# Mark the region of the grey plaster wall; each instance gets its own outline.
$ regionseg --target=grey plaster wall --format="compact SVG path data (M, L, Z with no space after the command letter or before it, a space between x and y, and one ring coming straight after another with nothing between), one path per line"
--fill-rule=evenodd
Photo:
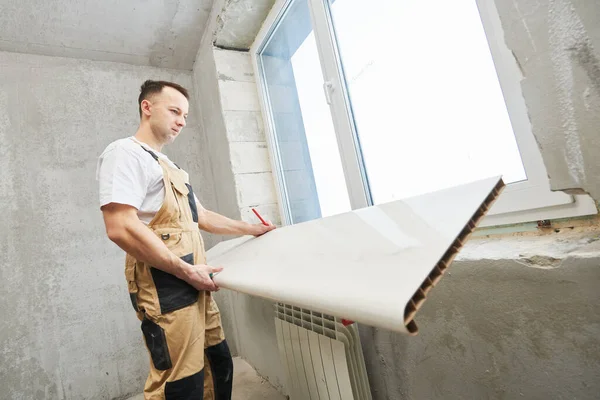
M211 170L214 184L213 188L215 211L234 219L239 219L240 217L234 178L231 165L230 152L223 115L212 43L208 41L203 41L194 64L193 77L198 105L196 109L200 117L205 134L203 138L204 144L203 149L203 155L207 163L206 168ZM216 237L214 243L222 238Z
M422 331L417 337L408 337L368 327L361 327L360 331L374 400L395 399L597 399L600 392L600 305L600 258L596 249L594 257L570 257L555 265L532 262L528 265L516 260L497 260L457 261L451 267L448 274L432 292L416 319Z
M97 157L110 141L135 133L138 124L137 99L141 83L150 77L172 80L192 88L191 73L105 62L97 62L0 52L0 227L0 289L3 313L0 322L0 365L1 399L112 399L141 391L148 369L148 360L138 321L131 306L123 273L124 253L106 238L98 200L98 191L95 176ZM188 169L200 198L204 197L208 177L204 175L197 143L201 142L199 119L191 112L189 122L179 141L166 151L177 162Z
M522 0L508 1L496 0L496 4L502 23L507 45L513 52L523 72L522 88L533 130L540 147L553 189L565 189L580 188L592 195L596 200L600 199L600 157L600 52L600 2L593 0L544 0L540 1Z

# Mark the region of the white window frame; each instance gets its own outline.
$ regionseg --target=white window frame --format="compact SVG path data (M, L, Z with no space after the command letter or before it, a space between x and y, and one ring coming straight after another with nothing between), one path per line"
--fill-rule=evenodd
M598 210L593 199L587 195L574 195L551 191L546 169L540 151L533 134L520 84L522 77L519 67L512 53L505 43L500 19L493 0L474 0L477 4L511 122L526 174L527 180L506 185L505 189L480 226L490 226L511 224L548 219L568 218L596 214ZM352 209L359 209L373 204L369 191L362 157L349 104L349 97L341 70L341 64L331 22L327 0L298 0L308 2L324 79L323 86L328 98ZM264 117L266 135L269 146L274 175L277 186L278 198L283 222L289 224L291 220L284 179L281 172L278 147L270 110L268 95L258 61L258 56L276 26L293 0L277 0L262 26L250 50L259 92L259 97Z

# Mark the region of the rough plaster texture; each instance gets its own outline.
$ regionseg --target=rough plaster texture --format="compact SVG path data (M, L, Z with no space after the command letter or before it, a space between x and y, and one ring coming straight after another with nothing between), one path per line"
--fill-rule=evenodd
M550 398L595 399L600 390L600 295L597 289L600 282L600 232L570 239L563 235L551 236L563 244L563 252L557 252L552 243L534 248L520 245L520 238L470 242L466 247L477 246L478 259L456 259L448 274L430 294L430 298L416 317L422 330L419 336L412 338L363 326L359 327L374 399L462 399L466 398L511 399L521 398L532 399ZM508 248L512 243L530 254L513 259L502 259L497 255L499 240ZM551 251L554 257L546 256Z
M263 23L270 10L275 2L275 0L215 0L215 7L220 8L220 12L217 21L217 25L213 35L215 45L229 49L244 50L248 50L251 46Z
M496 4L503 26L507 45L512 50L523 73L522 87L534 133L539 144L552 186L555 190L580 188L592 195L596 200L600 199L600 163L598 156L600 149L600 137L598 130L600 123L600 23L600 3L594 0L546 0L540 1L518 0L510 2L496 0Z
M255 207L266 218L270 219L279 224L277 204L267 144L263 133L259 136L254 134L254 125L263 125L255 78L249 53L218 49L214 48L214 54L218 75L218 83L226 129L226 136L229 143L231 166L234 175L237 191L237 201L242 217L250 222L259 222L251 212L251 208ZM247 135L241 135L234 125L241 121L247 121L242 123L242 131L248 131ZM233 122L227 120L233 117Z
M41 2L33 0L19 1L3 1L0 16L0 50L5 51L116 62L191 70L212 5L213 0L181 0L175 1L153 0L133 0L125 2L114 0L97 2L89 0L74 2Z
M233 179L229 165L229 150L227 140L220 134L224 129L224 122L222 116L215 68L211 45L202 45L199 51L194 65L193 76L196 99L198 104L197 111L203 127L202 148L202 160L206 170L210 172L212 179L212 201L208 208L232 218L239 218L235 198L235 188L232 183ZM223 238L218 235L206 235L207 248L211 247Z
M131 307L123 272L124 253L106 238L101 213L98 206L98 192L95 174L97 157L110 141L133 134L138 125L137 100L140 83L149 78L174 80L188 87L192 86L191 73L121 64L0 52L0 127L0 209L0 225L5 227L0 234L0 289L4 311L0 326L0 349L2 398L21 399L111 399L140 391L148 369L148 360L138 321ZM201 134L197 117L191 112L189 122L179 141L166 151L177 162L188 170L201 199L206 179L198 162L197 143Z

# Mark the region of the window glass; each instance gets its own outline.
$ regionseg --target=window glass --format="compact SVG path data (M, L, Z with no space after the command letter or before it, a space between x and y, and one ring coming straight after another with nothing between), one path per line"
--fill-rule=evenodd
M374 203L380 203L433 191L500 174L507 184L527 179L476 4L474 0L443 1L393 0L373 0L367 7L362 0L328 0L365 166Z
M349 211L350 205L330 110L323 89L323 78L309 11L306 0L298 0L291 3L284 15L268 38L266 44L258 55L258 61L267 92L267 100L276 141L284 190L287 197L288 209L292 224Z

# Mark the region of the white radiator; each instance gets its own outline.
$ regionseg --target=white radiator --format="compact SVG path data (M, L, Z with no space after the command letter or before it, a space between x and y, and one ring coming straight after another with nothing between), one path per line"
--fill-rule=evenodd
M279 352L287 377L287 387L291 400L372 400L361 346L356 323L345 327L340 319L305 309L277 303L275 321Z

